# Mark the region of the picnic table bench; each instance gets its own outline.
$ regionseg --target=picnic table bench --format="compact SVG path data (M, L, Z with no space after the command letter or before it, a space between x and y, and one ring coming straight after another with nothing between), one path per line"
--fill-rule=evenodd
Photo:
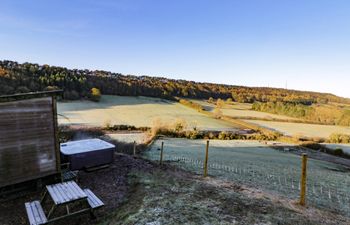
M85 212L90 211L91 214L93 214L94 210L105 205L90 189L82 189L73 181L68 182L60 183L51 185L47 185L41 201L35 200L37 201L29 202L25 203L26 210L30 224L31 225L37 225L46 224L65 218ZM79 211L71 212L70 211L69 205L75 203L79 202L86 202L88 206L78 210ZM66 206L66 215L51 218L57 208L62 206ZM42 205L49 195L53 203L50 209L46 215Z
M61 182L74 181L78 182L78 172L80 171L71 171L70 168L70 163L65 163L61 164Z
M39 201L32 201L34 202L29 202L25 203L26 210L30 225L34 225L47 224L48 220Z

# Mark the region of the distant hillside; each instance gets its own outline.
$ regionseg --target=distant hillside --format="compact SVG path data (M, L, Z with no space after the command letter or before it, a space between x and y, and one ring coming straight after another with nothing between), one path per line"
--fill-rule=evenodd
M350 103L350 99L339 97L332 94L280 89L275 88L253 87L248 87L208 83L201 83L197 82L156 77L124 75L117 73L96 70L96 71L76 69L69 69L62 67L24 63L22 64L12 61L5 60L0 62L0 95L58 89L63 89L65 99L77 99L89 97L91 88L95 87L101 90L102 94L133 96L145 96L166 98L183 97L207 99L211 97L225 99L232 98L234 101L251 103L256 101L263 102L289 102L306 104L334 102L339 103Z

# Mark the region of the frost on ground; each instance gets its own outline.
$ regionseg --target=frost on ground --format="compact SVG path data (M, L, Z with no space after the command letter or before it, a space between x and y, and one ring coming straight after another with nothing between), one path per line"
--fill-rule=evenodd
M64 125L73 124L77 124L97 126L103 126L107 123L114 125L133 125L137 127L149 127L153 126L154 121L160 120L163 121L173 121L180 119L186 121L189 128L195 127L199 129L230 130L234 131L237 130L232 124L206 116L192 109L175 102L157 98L144 97L118 96L113 96L103 95L100 102L82 101L78 101L58 102L57 108L58 112L58 123Z
M126 143L133 143L135 140L137 144L141 144L146 143L149 138L148 134L143 132L132 132L124 133L118 132L120 133L112 133L106 134L106 138L107 137L113 140Z
M288 153L293 150L293 146L288 146L289 151L281 151L272 148L262 142L252 141L241 141L233 140L229 141L211 140L209 147L209 157L208 166L210 175L220 179L261 189L274 194L283 196L290 199L298 199L300 191L301 160L299 155ZM324 153L316 157L310 153L310 159L308 160L307 183L307 196L309 204L314 206L320 208L350 216L349 202L350 198L349 184L350 180L348 167L329 162L312 159L313 158L322 159ZM185 170L199 174L203 174L203 163L205 155L205 140L195 140L167 138L155 141L149 150L144 153L144 157L158 162L160 153L158 149L162 141L164 144L164 152L163 156L164 160L167 164L175 165ZM281 150L286 148L279 147Z
M295 136L317 137L328 138L331 134L335 133L339 133L350 134L350 128L341 126L329 125L307 124L298 123L282 122L271 121L255 120L243 120L269 129L278 131L286 135Z
M223 225L228 224L272 224L310 225L315 224L338 224L342 225L350 224L350 219L335 213L319 210L311 207L304 209L285 198L280 198L276 195L268 194L258 189L249 188L223 179L211 177L204 179L202 177L167 164L161 166L157 163L153 163L144 159L123 154L116 154L114 163L108 168L91 172L80 171L79 176L79 186L91 189L106 205L96 211L97 219L89 219L88 215L84 214L57 222L56 225L90 225L94 224L107 225L143 225L147 224L160 225L194 224L194 225L213 224ZM28 223L25 211L24 202L40 199L41 191L34 191L17 198L0 201L0 225L23 225ZM65 212L64 206L61 212Z
M155 225L172 224L218 224L222 225L229 224L301 224L305 225L310 224L349 224L350 220L341 216L312 208L301 208L294 203L286 199L280 199L272 195L267 194L257 189L249 188L225 181L214 178L204 178L176 169L175 167L163 166L162 169L158 168L151 172L134 171L129 177L129 183L133 187L128 199L104 224L151 224Z
M327 147L334 150L337 149L342 149L343 151L344 152L348 154L350 154L350 144L323 144Z
M228 104L224 104L220 109L225 116L240 117L249 117L263 119L268 119L273 120L271 119L293 120L297 120L296 118L280 115L265 112L261 112L252 110L252 104L248 103L239 103L235 102L235 103ZM201 105L202 107L208 111L214 111L216 105L208 102L204 100L201 100L191 99L191 101Z

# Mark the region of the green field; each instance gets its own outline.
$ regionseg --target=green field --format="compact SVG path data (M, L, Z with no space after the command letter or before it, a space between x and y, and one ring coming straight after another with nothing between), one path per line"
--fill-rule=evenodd
M102 96L100 102L82 101L58 102L58 120L59 124L80 124L98 126L104 126L107 122L113 125L133 125L139 127L143 126L152 127L156 121L168 124L173 123L178 119L182 119L186 121L189 129L196 127L199 129L220 130L235 130L237 129L230 124L201 114L194 110L184 106L176 102L168 101L163 99L146 97L112 96Z
M272 121L252 120L246 120L244 121L249 122L269 129L278 131L286 135L295 136L317 137L328 138L331 134L336 133L350 134L350 127L337 126L329 125L305 124L301 123L279 122Z
M233 181L250 186L260 188L266 191L293 199L298 199L299 192L300 170L301 160L299 156L286 152L282 152L271 148L258 142L250 141L222 141L216 140L210 141L209 160L209 175ZM337 210L345 214L350 215L350 191L348 187L350 183L349 170L343 166L321 161L309 159L308 164L308 183L307 194L308 202L315 206L332 210ZM164 142L164 162L176 165L190 171L201 174L204 160L205 144L205 140L165 139L156 141L150 150L145 153L144 157L153 160L159 160L159 148L162 141Z

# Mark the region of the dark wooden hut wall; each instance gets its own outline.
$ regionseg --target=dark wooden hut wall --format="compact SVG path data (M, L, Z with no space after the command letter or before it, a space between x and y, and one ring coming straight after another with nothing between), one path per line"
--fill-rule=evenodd
M55 137L53 99L52 97L46 97L44 98L39 98L0 103L0 187L38 178L57 173L57 169L55 143Z

